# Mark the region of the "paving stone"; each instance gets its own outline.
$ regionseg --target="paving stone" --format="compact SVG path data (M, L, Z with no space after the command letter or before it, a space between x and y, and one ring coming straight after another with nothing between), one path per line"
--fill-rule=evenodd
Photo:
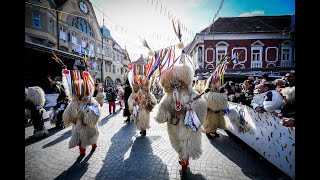
M101 120L98 125L100 134L97 145L99 146L90 158L88 155L92 147L87 147L87 155L88 159L77 164L76 160L79 155L79 151L78 147L70 149L67 147L71 136L71 127L56 130L45 118L45 124L50 134L45 138L37 140L32 139L33 126L25 127L25 179L35 180L40 179L130 179L181 179L181 167L178 163L178 155L171 146L167 132L166 124L159 124L153 120L157 110L157 105L154 109L151 114L150 124L151 128L147 130L147 136L141 137L133 122L129 123L123 123L122 110L110 118L106 118L108 112L106 103L102 108ZM190 171L188 175L189 179L254 179L277 179L287 176L267 161L259 161L256 156L237 141L228 136L222 135L212 143L203 133L202 138L202 147L204 152L200 158L196 160L191 159L189 167Z

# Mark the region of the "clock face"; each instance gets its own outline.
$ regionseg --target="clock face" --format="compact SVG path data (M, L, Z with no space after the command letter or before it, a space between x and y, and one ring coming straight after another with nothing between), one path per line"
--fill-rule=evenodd
M86 14L88 13L88 8L86 4L82 1L80 1L79 6L82 12Z

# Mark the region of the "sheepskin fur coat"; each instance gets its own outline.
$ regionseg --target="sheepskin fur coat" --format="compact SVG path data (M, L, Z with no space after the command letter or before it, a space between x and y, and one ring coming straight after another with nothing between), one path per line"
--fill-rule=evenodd
M72 125L72 134L71 138L69 142L69 148L73 148L80 144L82 148L84 148L90 145L97 143L99 135L98 126L97 126L101 111L99 103L92 97L94 92L94 85L90 84L90 91L88 96L78 96L69 92L69 90L65 91L71 100L63 114L63 119L65 127L68 127ZM66 78L63 73L63 82L65 87L69 87Z
M100 105L102 107L104 103L104 98L105 100L103 92L103 88L99 88L98 91L97 95L96 96L97 101Z
M42 108L45 104L45 93L41 87L37 86L32 86L34 87L28 87L25 91L25 119L27 119L31 118L31 121L34 127L34 136L37 137L43 137L41 136L46 135L49 133L46 128L43 121L43 113L46 111Z
M220 82L214 83L212 83L212 80L213 76L211 76L208 80L206 85L206 89L210 88L210 91L204 94L204 98L206 99L207 107L208 108L206 120L203 126L204 129L206 133L215 133L217 129L218 128L222 129L226 129L226 125L224 117L224 114L222 110L227 108L228 106L228 100L227 96L223 93L220 93L216 92L216 91L220 85Z
M150 113L154 107L157 103L157 101L155 97L150 91L150 81L146 81L145 84L141 84L140 87L136 93L134 92L130 95L129 100L129 104L131 104L133 109L134 104L136 104L138 108L138 111L137 116L134 116L134 122L138 130L141 131L145 130L150 128ZM134 90L135 92L135 88L133 88Z
M159 104L159 109L156 115L155 120L159 123L167 123L167 129L169 136L170 141L173 148L178 153L180 158L189 158L196 159L200 157L202 153L201 136L201 130L191 131L188 126L185 125L184 120L186 112L186 109L184 109L184 105L188 104L191 100L191 107L196 114L202 125L205 120L207 113L207 108L205 100L202 96L196 100L192 101L192 99L200 94L194 90L193 91L192 82L194 76L194 72L189 65L185 64L180 64L175 66L172 73L170 69L164 72L161 78L160 83L164 91L164 95ZM175 106L177 101L181 103L181 110L177 111Z

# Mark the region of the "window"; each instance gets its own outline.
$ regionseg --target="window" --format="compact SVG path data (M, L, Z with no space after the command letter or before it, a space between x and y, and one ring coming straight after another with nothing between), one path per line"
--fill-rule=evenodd
M113 73L115 73L115 69L116 69L115 65L113 65Z
M202 49L200 46L198 49L198 62L201 63L202 63Z
M92 41L90 41L90 50L93 51L94 51L94 42Z
M54 33L54 23L53 19L50 19L49 24L49 31L50 33Z
M221 41L215 45L216 49L216 64L217 66L220 62L225 56L227 52L229 44L227 42Z
M60 34L59 32L60 36L60 39L65 40L67 40L67 33L65 28L61 26L60 27Z
M261 46L251 46L251 68L262 68L262 51L263 47Z
M82 37L81 47L84 48L88 47L87 46L87 39L84 37Z
M121 70L121 74L123 74L123 68L119 69Z
M282 49L282 60L287 61L291 60L289 59L290 55L289 57L290 53L290 49Z
M100 54L101 54L101 45L97 45L97 53Z
M73 19L72 22L72 26L89 35L93 37L94 37L94 34L92 29L90 25L87 21L80 17L77 17Z
M33 27L39 29L41 28L41 25L40 22L41 24L40 19L40 14L36 12L34 12L32 13L33 21Z
M71 35L71 41L73 44L77 44L78 42L77 43L78 37L78 35L74 32L72 32Z
M253 50L252 53L252 61L259 61L260 59L260 51L258 50Z
M225 57L226 53L226 51L224 50L218 50L217 55L217 61L219 62Z

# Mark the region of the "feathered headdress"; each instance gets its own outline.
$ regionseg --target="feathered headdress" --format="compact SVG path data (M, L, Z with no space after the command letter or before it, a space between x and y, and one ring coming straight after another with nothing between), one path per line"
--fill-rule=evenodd
M184 47L184 46L181 40L182 35L181 32L181 25L179 20L178 23L178 30L176 29L173 18L172 21L172 22L175 33L179 40L179 42L177 46L179 49L183 49Z
M143 46L145 46L149 51L148 52L148 56L154 56L154 53L151 49L146 40L147 39L143 39L142 42Z

